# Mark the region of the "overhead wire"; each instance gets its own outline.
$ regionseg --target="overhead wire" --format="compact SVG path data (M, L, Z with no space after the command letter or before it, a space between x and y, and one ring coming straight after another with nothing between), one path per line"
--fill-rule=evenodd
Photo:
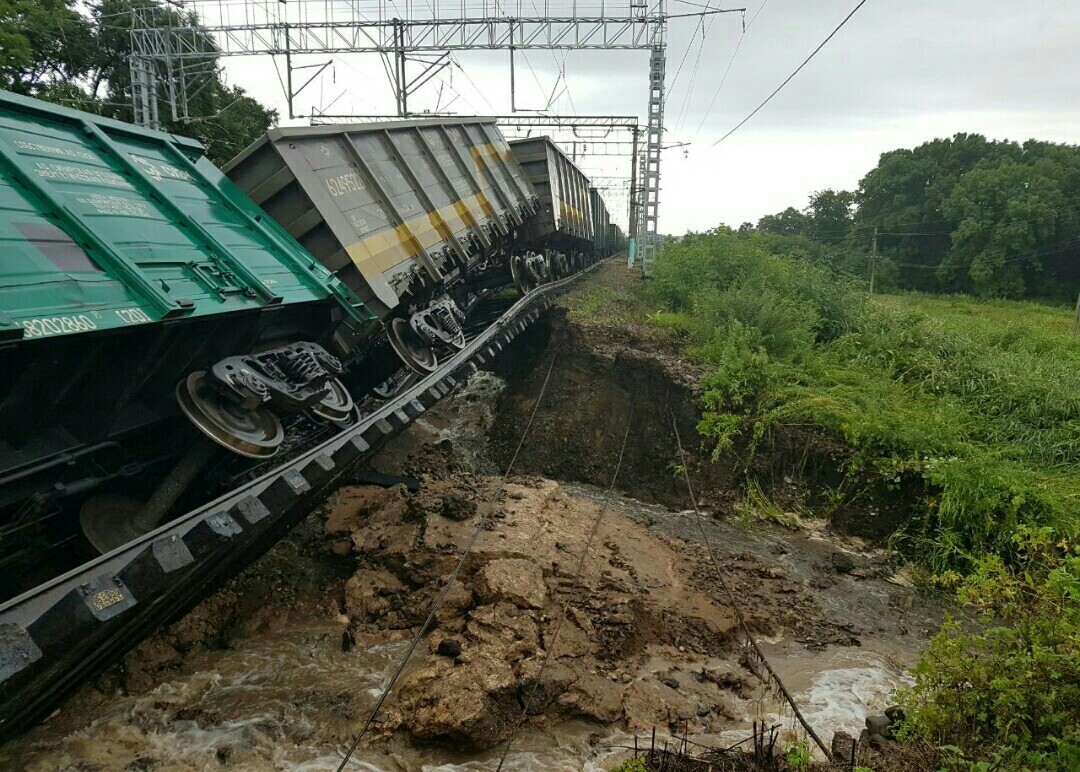
M713 148L727 139L756 115L762 109L801 71L869 0L861 0L847 15L792 73L784 79L771 94L743 119L719 139L712 143Z
M796 702L779 676L773 669L757 643L743 615L734 593L726 582L725 573L720 567L704 525L704 520L691 483L687 462L674 412L669 410L680 459L680 464L702 541L706 548L710 562L722 588L727 596L738 625L742 631L755 655L792 709L795 717L827 758L831 758L831 752L801 712Z
M404 656L382 691L378 700L372 709L360 732L356 735L336 771L343 772L364 737L367 733L424 636L427 632L461 572L481 533L488 527L495 504L505 488L506 483L528 436L546 392L557 356L553 355L548 368L539 395L513 454L499 483L493 494L488 500L486 510L479 520L455 566L432 606L423 624L412 640Z
M720 80L696 130L692 141L696 140L709 116L727 80L733 65L747 34L769 1L763 0L754 15L744 28L728 61Z
M680 130L687 114L692 97L706 37L715 19L712 15L708 18L702 15L699 25L701 36L687 88L676 122L676 131ZM721 9L717 5L717 10Z
M515 739L526 720L543 678L544 672L555 651L563 624L570 611L570 603L568 599L563 605L562 611L556 621L550 642L547 647L529 693L522 706L521 712L500 754L496 772L501 772ZM587 558L604 516L610 508L606 502L600 509L592 523L576 565L572 580L576 586L581 576ZM630 411L615 468L606 494L610 497L619 476L634 415L634 408L632 404Z

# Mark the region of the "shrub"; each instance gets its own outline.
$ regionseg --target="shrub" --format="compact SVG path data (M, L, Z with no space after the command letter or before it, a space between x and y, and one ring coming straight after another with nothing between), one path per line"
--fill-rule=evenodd
M982 625L973 631L951 620L932 640L914 670L915 685L900 695L907 714L903 733L909 738L958 744L969 758L997 758L1006 769L1073 770L1080 768L1080 553L1064 542L1054 543L1048 530L1024 528L1016 533L1012 544L1018 569L1011 569L997 554L983 558L958 591L962 602L982 615Z
M712 366L703 383L705 410L699 428L717 457L745 444L744 462L753 459L759 447L798 432L818 435L831 447L839 444L848 449L842 470L846 490L860 492L906 487L909 522L894 538L894 545L936 571L970 569L981 554L1005 552L1015 530L1026 524L1051 526L1065 537L1075 536L1080 509L1080 340L1068 332L1068 313L1030 303L982 302L914 296L868 300L860 284L799 248L777 255L775 237L718 233L686 237L663 248L647 293L660 308L652 322L689 336L689 353Z

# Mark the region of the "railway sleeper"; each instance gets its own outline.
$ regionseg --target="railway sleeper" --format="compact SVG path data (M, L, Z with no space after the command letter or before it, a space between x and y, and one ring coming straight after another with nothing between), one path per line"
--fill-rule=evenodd
M77 568L0 605L0 741L19 734L49 714L87 678L111 666L153 630L176 619L271 546L359 462L450 393L514 337L539 318L541 311L551 306L550 296L565 287L573 278L551 282L529 293L435 372L412 383L370 415L359 419L331 438L268 473Z

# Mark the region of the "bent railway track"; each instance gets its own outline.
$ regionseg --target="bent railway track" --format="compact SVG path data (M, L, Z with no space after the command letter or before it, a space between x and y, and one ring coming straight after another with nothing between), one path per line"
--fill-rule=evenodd
M175 620L268 549L317 504L361 462L453 390L477 368L496 357L509 342L529 326L572 281L596 267L531 290L471 337L464 348L431 374L407 385L361 418L356 424L250 481L147 534L28 591L0 605L0 741L22 733L54 710L85 680L107 668L156 629ZM488 308L486 322L499 311Z

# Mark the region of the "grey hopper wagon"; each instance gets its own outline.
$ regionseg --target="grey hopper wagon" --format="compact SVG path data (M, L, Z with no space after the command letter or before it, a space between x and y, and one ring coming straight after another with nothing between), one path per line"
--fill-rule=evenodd
M591 252L594 236L589 190L590 182L586 175L567 157L548 136L510 141L510 145L527 178L534 185L541 202L541 209L527 225L524 234L525 239L533 248L562 252L573 258Z
M609 256L614 250L609 238L610 222L610 216L604 200L597 188L591 186L589 193L591 208L592 227L594 235L594 242L596 254L601 257Z
M437 365L437 350L461 347L463 309L476 288L498 284L497 274L509 276L511 257L522 226L539 207L539 198L492 119L466 118L274 129L226 166L229 177L384 320L393 349L410 367L423 373Z

